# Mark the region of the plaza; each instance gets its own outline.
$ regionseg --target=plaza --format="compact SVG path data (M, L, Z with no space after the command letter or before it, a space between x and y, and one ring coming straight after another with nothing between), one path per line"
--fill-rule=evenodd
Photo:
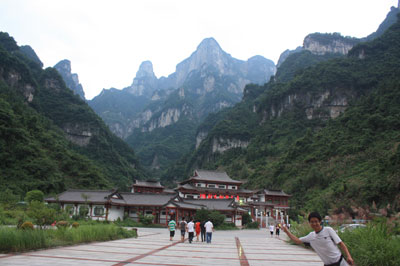
M186 241L181 244L178 232L173 240L169 242L169 231L165 228L138 228L138 237L104 242L100 242L42 250L17 254L0 254L0 265L30 265L34 266L45 265L59 266L64 265L111 265L115 266L130 265L163 265L167 266L196 265L236 265L240 266L253 265L274 265L278 266L299 265L322 265L322 262L314 251L295 245L287 244L286 235L282 232L280 238L271 237L265 228L260 230L248 230L214 231L212 239L212 243L196 242L196 237L191 245Z

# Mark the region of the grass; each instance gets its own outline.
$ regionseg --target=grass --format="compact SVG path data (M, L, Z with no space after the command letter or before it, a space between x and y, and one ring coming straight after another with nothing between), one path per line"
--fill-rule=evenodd
M0 252L20 252L37 249L85 243L96 241L105 241L132 237L136 237L136 233L133 231L129 231L115 225L100 224L98 225L83 225L77 228L73 228L52 230L53 229L45 230L20 230L15 228L3 227L0 228Z
M396 266L400 265L400 233L396 225L391 224L384 221L380 221L378 222L371 222L364 228L357 228L353 230L347 230L339 234L339 236L348 248L357 266L373 266L377 265L382 266ZM308 223L305 221L301 223L292 222L291 232L298 237L304 236L311 232L312 230Z
M377 224L371 223L365 228L360 228L340 233L340 237L347 246L353 258L358 266L367 266L372 265L391 266L400 265L400 236L392 233L390 227L385 223L379 223Z

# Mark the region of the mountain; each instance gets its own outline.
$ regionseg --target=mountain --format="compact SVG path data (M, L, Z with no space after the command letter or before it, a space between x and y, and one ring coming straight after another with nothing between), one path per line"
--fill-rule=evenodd
M373 212L380 208L390 212L400 212L400 166L398 142L400 95L400 22L398 21L382 35L369 42L358 42L345 55L315 63L292 72L292 76L282 80L272 79L265 85L249 85L245 88L243 100L231 108L210 116L199 126L196 132L198 140L196 147L180 159L177 164L170 168L164 178L165 183L185 175L194 168L211 169L219 168L228 172L230 176L247 181L247 186L251 188L265 187L284 190L292 195L291 204L292 212L318 210L324 213L346 213L351 217L361 217L367 212ZM286 61L296 62L296 58L313 55L311 51L301 55L304 51L290 55L277 71L277 76Z
M54 68L48 68L43 70L36 54L32 54L33 49L30 49L30 56L26 56L26 50L20 48L13 39L6 33L0 32L0 190L4 192L7 188L17 195L24 195L28 190L39 189L46 193L58 193L68 188L107 188L118 187L124 189L130 185L133 179L142 178L143 174L133 150L125 143L110 132L103 122L83 100L69 89L60 75Z
M249 83L264 84L275 72L275 66L273 62L261 56L255 56L245 61L236 59L222 50L214 38L207 38L201 42L191 56L180 63L176 67L176 71L167 77L155 78L151 62L147 61L142 63L131 85L118 92L114 90L105 90L91 101L89 103L93 108L104 120L113 132L126 139L129 144L134 147L142 161L143 165L152 169L164 169L188 150L190 146L195 145L195 131L198 124L210 113L215 113L240 101L242 97L244 86Z
M85 100L85 96L82 85L79 83L79 79L77 74L75 73L71 73L71 63L70 61L65 59L56 64L54 67L59 73L62 77L67 87L71 89L73 92L81 97L81 99Z

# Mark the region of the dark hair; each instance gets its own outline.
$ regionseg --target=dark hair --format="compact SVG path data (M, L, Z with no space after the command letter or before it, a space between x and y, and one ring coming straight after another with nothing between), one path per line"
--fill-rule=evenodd
M310 222L311 218L317 218L321 223L322 219L322 218L318 212L311 212L308 217L308 221Z

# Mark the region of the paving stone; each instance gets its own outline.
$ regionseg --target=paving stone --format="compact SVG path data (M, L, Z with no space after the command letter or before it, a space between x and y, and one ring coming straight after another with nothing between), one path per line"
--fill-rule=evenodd
M180 235L176 235L174 241L169 241L169 232L165 229L138 228L139 237L135 238L71 246L18 254L0 254L0 265L34 265L50 265L54 266L69 265L111 265L115 266L132 265L194 265L228 265L232 266L263 265L285 266L292 265L322 265L321 261L314 251L295 245L290 245L284 241L286 236L282 234L281 239L269 237L269 232L262 230L217 231L213 233L212 243L197 242L195 238L193 243L180 242Z

